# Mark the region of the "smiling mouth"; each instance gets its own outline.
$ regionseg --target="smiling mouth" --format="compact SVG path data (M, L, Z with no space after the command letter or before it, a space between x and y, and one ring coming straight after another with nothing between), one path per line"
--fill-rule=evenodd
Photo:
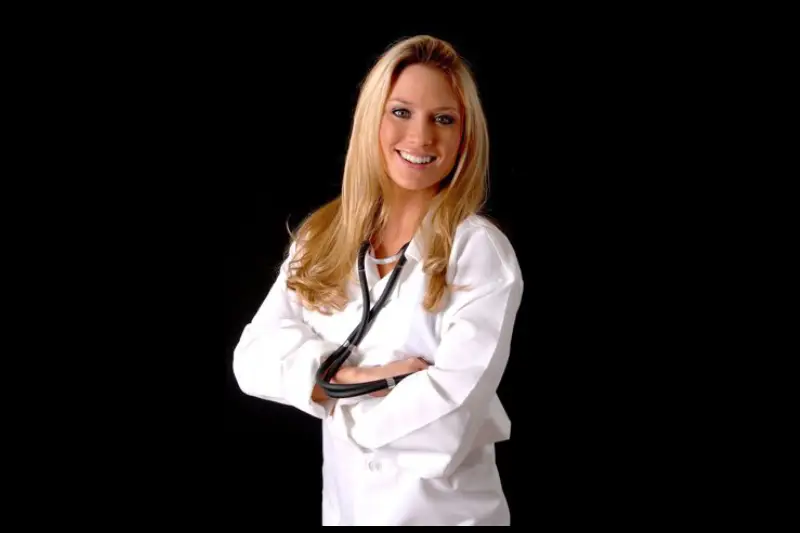
M401 150L396 150L399 156L405 161L414 165L423 166L427 165L435 161L438 158L435 156L417 156Z

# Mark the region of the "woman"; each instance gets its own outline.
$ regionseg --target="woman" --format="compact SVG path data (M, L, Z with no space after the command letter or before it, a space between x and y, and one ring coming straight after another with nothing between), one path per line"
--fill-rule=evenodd
M310 215L298 228L274 285L235 348L233 366L241 391L253 396L290 405L323 420L323 525L510 525L509 511L495 464L494 443L510 438L510 423L495 393L509 357L511 336L524 285L513 247L503 233L478 213L485 199L488 152L487 126L472 75L450 44L428 36L419 36L394 44L377 62L363 82L355 114L340 196ZM362 319L363 301L356 264L363 243L368 243L365 272L371 307L389 285L390 273L399 263L403 267L374 323L331 382L348 384L408 375L391 388L347 399L330 398L315 380L321 363L342 344Z

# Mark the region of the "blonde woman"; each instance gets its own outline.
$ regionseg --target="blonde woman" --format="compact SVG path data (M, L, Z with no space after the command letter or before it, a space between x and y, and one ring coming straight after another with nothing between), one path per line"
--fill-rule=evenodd
M487 126L472 73L450 44L429 36L418 36L395 43L378 60L362 84L354 117L340 196L307 217L293 235L277 279L234 349L233 369L241 390L248 395L288 405L321 419L323 435L323 483L322 508L324 525L510 525L509 511L496 466L494 444L510 437L510 422L496 392L508 360L513 327L524 285L514 249L504 234L479 213L485 200L488 159ZM382 306L364 331L359 324L381 302ZM356 387L349 395L338 390Z

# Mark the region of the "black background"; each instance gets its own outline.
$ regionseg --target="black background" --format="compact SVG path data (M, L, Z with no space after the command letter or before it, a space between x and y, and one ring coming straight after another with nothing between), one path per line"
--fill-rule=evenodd
M219 352L219 372L224 381L223 412L223 463L232 477L225 490L276 511L303 500L302 514L293 514L295 526L320 524L320 422L292 409L244 396L232 377L231 356L238 337L268 291L287 244L286 222L293 228L304 215L337 195L358 86L374 61L393 40L424 32L449 40L469 62L475 74L489 124L491 144L489 214L498 221L516 249L526 284L514 334L510 361L499 394L512 420L512 441L498 445L498 462L516 526L538 523L528 505L569 507L570 502L611 498L613 507L642 498L635 487L657 465L639 462L659 437L652 432L655 407L640 400L655 383L653 365L672 345L661 319L673 282L668 274L682 268L666 250L675 244L664 236L665 213L683 179L680 154L693 148L675 133L688 75L674 76L676 48L647 34L656 30L644 24L621 33L586 26L574 27L567 21L556 28L539 25L504 32L501 24L491 33L440 26L409 26L353 31L315 31L302 36L302 44L265 33L226 33L225 56L213 87L219 87L223 120L225 210L222 249L224 268L224 345ZM616 483L623 477L633 481L621 489Z
M83 508L66 498L86 483L94 490L79 500L94 511L124 505L114 520L150 518L149 507L205 522L218 512L230 523L245 515L265 529L284 519L294 526L319 525L320 486L319 424L303 414L242 395L231 376L231 354L239 334L267 292L288 240L284 228L337 194L358 84L386 45L402 37L426 32L450 40L474 66L489 121L492 147L489 211L509 235L522 265L526 283L509 365L500 392L513 421L513 439L499 447L499 462L515 525L677 522L741 487L740 444L764 434L742 424L741 416L755 412L748 376L727 379L724 373L752 367L730 363L731 354L764 352L740 346L747 334L760 333L746 320L766 307L744 305L742 283L764 281L746 268L764 258L741 241L769 236L755 225L762 203L749 201L768 161L750 143L769 131L747 120L769 114L768 79L783 35L748 10L667 6L543 5L510 8L497 4L384 5L355 8L304 4L229 10L206 6L206 10L38 11L15 21L22 31L14 49L26 70L13 78L27 98L10 100L28 119L12 136L25 143L33 131L51 144L34 143L23 174L9 174L8 206L33 202L7 224L13 243L36 226L56 243L28 238L21 254L8 256L31 277L8 276L8 289L25 304L10 307L16 321L30 329L8 328L5 383L12 390L6 444L25 443L13 462L23 475L9 485L18 493L56 494L71 514ZM712 516L740 516L739 498L725 498L728 507ZM34 184L33 195L12 189L18 182ZM213 293L222 268L222 304ZM214 325L222 306L223 342ZM730 433L719 433L726 420L735 420Z

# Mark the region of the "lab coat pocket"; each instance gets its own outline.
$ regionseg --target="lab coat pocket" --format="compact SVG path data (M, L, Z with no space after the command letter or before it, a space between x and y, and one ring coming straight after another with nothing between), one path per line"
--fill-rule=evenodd
M456 491L462 493L472 493L493 492L496 488L496 483L494 477L494 458L491 445L479 447L471 451L458 467L454 473L449 476L436 478L431 481L443 491Z

